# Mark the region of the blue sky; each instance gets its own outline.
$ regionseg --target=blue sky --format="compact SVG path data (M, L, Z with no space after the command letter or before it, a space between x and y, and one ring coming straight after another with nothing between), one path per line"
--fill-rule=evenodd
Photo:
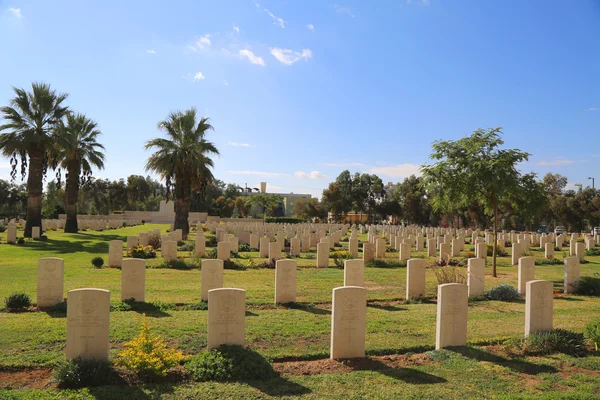
M155 124L173 110L194 107L210 118L216 130L208 135L222 152L215 162L215 176L227 182L256 187L261 180L269 183L268 191L318 194L343 170L377 173L385 182L402 180L427 162L432 140L458 139L481 127L503 126L505 144L533 154L522 170L540 173L553 172L567 175L570 184L589 184L588 176L600 177L600 0L496 0L329 1L317 0L111 1L40 1L0 0L0 104L7 104L12 95L11 86L26 87L35 79L50 83L56 90L70 92L69 105L99 122L107 152L106 168L95 175L113 179L133 174L145 175L144 166L149 153L142 148L146 141L159 135ZM0 158L0 178L8 177L8 161Z

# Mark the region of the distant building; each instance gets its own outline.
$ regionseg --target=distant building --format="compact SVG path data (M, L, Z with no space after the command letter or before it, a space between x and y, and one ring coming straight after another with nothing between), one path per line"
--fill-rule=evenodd
M279 195L282 199L278 207L275 212L275 217L292 217L295 215L294 206L297 201L304 198L309 199L311 198L311 194L280 193L268 193L270 194ZM260 193L266 193L267 182L260 182ZM251 215L255 215L260 211L253 208L250 213Z

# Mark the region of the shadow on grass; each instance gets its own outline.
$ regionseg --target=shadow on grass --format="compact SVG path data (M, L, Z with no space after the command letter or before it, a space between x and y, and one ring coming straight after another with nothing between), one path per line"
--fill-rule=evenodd
M445 349L447 350L461 355L472 360L489 362L511 369L512 371L531 375L537 375L543 373L554 373L558 370L552 366L536 364L520 359L509 359L487 352L475 347L463 346L465 347L452 347Z
M125 382L107 386L91 387L87 389L92 397L98 399L117 399L140 400L145 400L161 398L165 395L171 394L175 391L173 385L167 384L151 384L142 386L147 389L148 393L139 386L130 386Z
M393 312L400 311L404 311L408 310L407 308L398 306L399 305L389 305L371 304L367 304L367 307Z
M331 315L331 310L324 309L318 308L312 305L299 303L285 303L287 304L282 304L280 305L289 309L294 309L308 312L313 314L322 315Z
M582 299L569 296L556 296L555 295L554 300L574 301L576 302L585 301Z
M111 311L132 311L141 314L145 314L149 317L158 318L171 317L171 314L165 312L164 307L160 304L151 303L134 301L132 299L128 299L118 303L111 304Z
M354 371L362 371L366 370L371 371L375 371L391 378L412 384L436 384L448 382L445 378L432 375L416 369L403 367L391 367L377 360L369 358L361 358L357 359L350 359L344 360L344 365L348 366Z
M283 377L280 376L264 381L241 381L247 384L267 395L276 397L280 396L303 395L312 393L312 390L299 384L286 379Z
M67 254L77 252L86 252L92 254L108 254L108 241L104 242L93 242L89 240L79 241L58 240L52 239L41 241L29 241L22 246L35 251L54 252L60 254Z
M255 317L259 315L248 310L245 311L245 316Z

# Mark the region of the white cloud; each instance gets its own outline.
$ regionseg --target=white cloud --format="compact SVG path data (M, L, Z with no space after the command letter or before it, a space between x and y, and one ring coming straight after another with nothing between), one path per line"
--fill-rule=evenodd
M238 35L240 32L240 28L238 26L234 25L233 24L233 29Z
M309 173L307 173L302 171L298 171L294 174L297 178L306 179L318 180L319 179L327 179L327 177L322 173L318 171L313 171Z
M600 108L596 107L591 107L587 109L585 110L587 111L600 111Z
M253 175L263 177L270 177L274 178L281 177L289 176L289 174L277 173L271 172L255 171L247 170L244 170L240 171L227 171L232 174L243 175Z
M418 4L419 5L426 6L430 6L430 0L416 0L414 3ZM413 4L413 3L413 0L406 0L406 4Z
M398 164L393 166L377 167L373 167L368 170L369 173L392 177L400 177L404 178L408 177L412 175L421 176L420 165L415 164L405 163L403 164Z
M224 86L228 86L229 84L227 80L223 80L223 84Z
M150 50L146 50L146 53L154 55L155 53L156 55L156 51L151 49Z
M201 38L197 40L196 45L197 48L202 49L211 45L212 41L211 43L210 37L213 35L207 34L203 35L205 36L199 37Z
M291 65L303 59L306 60L310 59L312 57L312 53L310 49L303 49L302 52L295 52L290 49L270 48L270 54L276 58L280 62L287 65Z
M315 29L314 25L312 24L308 24L307 27L310 31L314 31Z
M269 9L264 8L263 10L272 18L274 22L273 23L280 26L282 29L285 28L286 21L279 17L278 17L268 10Z
M549 161L542 161L536 162L536 165L541 166L559 166L573 164L575 163L575 161L569 160L561 157L557 157L555 160Z
M22 14L21 9L17 8L9 8L8 10L17 18L22 18Z
M257 56L251 51L247 49L243 49L245 50L240 50L239 54L244 57L246 57L251 63L263 66L263 67L267 65L266 64L261 56Z
M342 15L346 15L352 18L354 18L356 17L351 11L349 8L340 6L336 4L335 6L334 4L334 8L337 13Z
M200 72L198 72L194 75L193 80L196 82L198 82L205 79L205 76Z
M242 143L229 141L228 144L229 146L240 147L251 147L251 145L246 143Z
M364 166L364 164L360 163L321 163L325 166L332 167L357 167Z

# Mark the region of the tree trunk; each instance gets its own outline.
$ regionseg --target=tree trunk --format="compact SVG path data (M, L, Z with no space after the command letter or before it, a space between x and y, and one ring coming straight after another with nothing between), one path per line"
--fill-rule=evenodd
M175 229L182 229L183 239L186 240L189 232L189 225L188 220L190 205L190 199L191 185L182 178L176 177L175 194L175 220L174 225Z
M77 207L79 187L79 177L80 169L79 164L74 163L74 164L68 166L68 176L66 186L66 221L64 231L66 233L78 233L77 212Z
M27 187L28 192L27 211L27 216L24 237L31 237L32 231L32 227L39 226L41 231L42 217L41 213L42 207L43 177L43 166L45 154L45 149L41 146L38 145L29 150L29 161Z
M497 277L497 273L496 269L497 263L497 226L498 208L494 201L493 205L494 209L494 226L493 241L494 239L493 246L493 256L492 275L493 277Z

